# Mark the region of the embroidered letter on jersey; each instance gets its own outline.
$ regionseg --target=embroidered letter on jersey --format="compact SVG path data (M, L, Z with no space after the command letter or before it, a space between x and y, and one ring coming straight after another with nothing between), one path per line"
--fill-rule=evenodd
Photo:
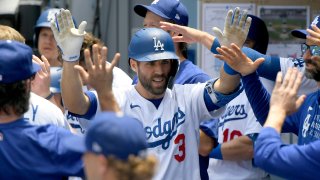
M160 145L161 145L164 150L168 148L170 144L171 139L176 135L178 127L184 123L185 121L185 113L178 108L178 112L175 113L173 118L170 120L164 121L160 118L157 119L157 123L156 125L152 127L148 126L145 127L145 129L147 140L152 139L151 137L155 137L153 138L158 140L152 142L148 141L148 144L150 148L156 147Z

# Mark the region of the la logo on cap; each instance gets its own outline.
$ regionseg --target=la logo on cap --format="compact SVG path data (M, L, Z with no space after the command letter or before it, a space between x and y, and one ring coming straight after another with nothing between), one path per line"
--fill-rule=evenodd
M313 21L311 24L313 25L317 25L319 22L319 16L317 16Z
M164 50L164 44L160 42L162 41L158 40L156 39L158 38L154 37L153 36L154 44L155 51L158 51L160 47L160 50Z
M159 1L160 0L155 0L150 4L157 4Z

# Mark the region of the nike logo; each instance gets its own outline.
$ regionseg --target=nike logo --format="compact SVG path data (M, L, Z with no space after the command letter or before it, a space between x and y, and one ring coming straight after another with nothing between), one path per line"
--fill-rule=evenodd
M139 107L140 109L142 108L138 105L136 105L130 104L130 107L131 109Z

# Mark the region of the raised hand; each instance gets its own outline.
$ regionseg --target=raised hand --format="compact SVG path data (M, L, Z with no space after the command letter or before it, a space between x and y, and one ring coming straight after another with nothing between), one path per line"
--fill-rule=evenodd
M217 51L221 54L214 54L215 57L220 59L224 61L233 69L238 72L243 76L245 76L254 72L264 60L265 59L261 58L258 59L254 62L244 54L241 50L236 44L232 43L231 42L231 47L229 48L225 46L220 47L222 48L217 48Z
M282 74L283 73L279 72L276 79L276 83L271 96L270 105L270 109L272 109L273 108L284 112L286 116L287 116L297 111L302 104L306 96L302 95L298 98L297 93L301 84L302 79L303 75L295 68L289 68L283 80L282 79Z
M68 10L61 9L60 13L56 14L56 18L55 19L51 21L51 28L58 46L62 53L62 59L66 61L76 61L79 59L80 55L80 51L84 37L85 33L86 35L85 28L87 24L87 22L86 21L82 21L79 26L76 30L70 11Z
M316 25L312 25L312 29L307 29L308 34L307 36L307 40L308 44L310 44L320 46L320 30Z
M243 12L240 16L240 10L238 7L233 11L234 10L229 10L226 17L223 33L219 28L213 26L213 31L220 44L221 45L225 46L230 47L230 44L233 43L240 47L242 47L247 37L251 23L251 19L249 16L247 19L247 11L243 11Z
M35 77L31 82L31 91L40 96L45 98L46 97L51 93L50 90L50 65L47 59L43 55L41 56L42 62L37 56L33 55L32 60L41 66L41 69L37 72Z
M92 48L92 53L93 51L92 59L91 56L90 52L87 48L84 52L85 59L87 71L83 70L85 69L79 65L74 66L79 72L83 82L88 85L95 89L98 93L108 93L112 92L113 72L112 74L114 66L118 63L118 62L120 58L120 54L118 53L115 55L111 63L106 62L107 56L107 47L102 47L101 52L100 54L99 50L99 46L95 44Z
M174 36L173 38L174 42L183 42L190 43L201 42L203 33L205 33L205 32L195 29L185 26L174 24L167 22L160 22L160 27L165 30L167 31L171 31L181 35L182 36Z

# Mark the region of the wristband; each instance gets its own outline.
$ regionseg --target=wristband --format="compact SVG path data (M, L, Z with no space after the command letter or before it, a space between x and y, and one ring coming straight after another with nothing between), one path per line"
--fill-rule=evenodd
M54 95L50 90L50 94L44 99L50 100L53 96Z
M218 159L223 160L223 158L221 150L221 144L217 144L219 145L211 151L209 155L210 158Z
M219 54L219 53L216 49L217 47L221 47L221 46L217 38L215 38L213 43L210 49L211 52L215 54Z
M224 63L224 70L227 74L232 75L240 74L238 72L234 70L226 63Z

